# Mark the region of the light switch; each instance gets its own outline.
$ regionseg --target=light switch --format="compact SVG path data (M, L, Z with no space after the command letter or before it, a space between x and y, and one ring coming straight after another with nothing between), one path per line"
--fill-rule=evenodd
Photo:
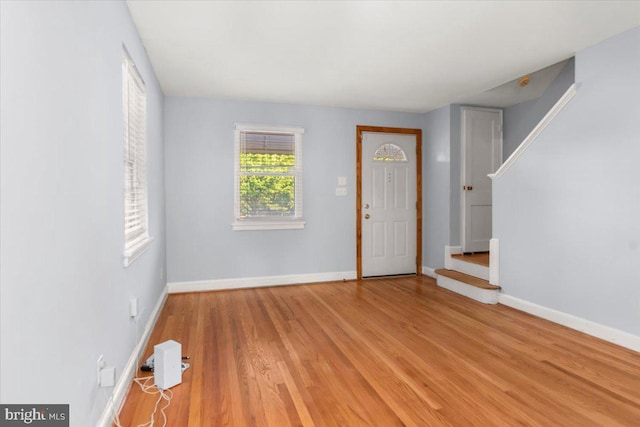
M337 183L338 186L346 186L347 184L347 177L345 176L338 176Z
M337 187L336 190L336 196L346 196L347 194L347 188L345 187Z

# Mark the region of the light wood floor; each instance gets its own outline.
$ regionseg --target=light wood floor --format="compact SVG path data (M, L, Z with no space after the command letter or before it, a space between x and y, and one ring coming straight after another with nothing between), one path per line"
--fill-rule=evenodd
M489 266L490 257L489 252L479 252L477 253L455 254L451 257L460 259L464 261L486 266Z
M171 338L182 343L184 354L191 356L191 367L183 374L183 383L173 388L174 397L168 409L168 426L266 425L369 426L413 425L418 426L640 426L640 354L500 305L489 307L437 287L430 278L414 277L201 293L170 295L153 333L145 357L152 353L152 345ZM148 421L156 398L142 394L134 384L121 412L121 424L131 427Z

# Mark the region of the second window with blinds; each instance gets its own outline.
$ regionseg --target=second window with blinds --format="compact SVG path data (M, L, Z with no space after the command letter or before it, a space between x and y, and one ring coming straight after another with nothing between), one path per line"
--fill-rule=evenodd
M124 142L124 267L130 265L148 246L152 240L149 234L147 174L146 167L146 122L147 118L146 91L145 85L134 63L125 51L122 58L123 81Z
M235 219L232 225L234 230L254 230L297 229L304 228L305 223L302 211L302 137L304 129L296 127L283 127L241 124L235 124L235 201L234 205Z

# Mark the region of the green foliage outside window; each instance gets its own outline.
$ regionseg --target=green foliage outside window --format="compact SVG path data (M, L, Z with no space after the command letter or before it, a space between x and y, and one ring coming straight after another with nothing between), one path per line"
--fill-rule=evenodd
M294 176L295 158L294 154L284 154L240 153L240 213L242 217L256 217L291 216L295 215L295 180Z

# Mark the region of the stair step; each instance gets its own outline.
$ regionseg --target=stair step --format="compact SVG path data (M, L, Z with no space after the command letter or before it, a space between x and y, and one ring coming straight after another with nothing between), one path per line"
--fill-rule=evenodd
M478 263L476 258L471 258L468 256L459 256L453 255L447 261L446 259L444 268L448 270L452 270L464 273L468 275L478 277L482 279L488 280L490 275L489 267L486 265ZM470 259L477 262L469 261Z
M463 254L452 254L451 257L464 261L476 264L485 266L489 267L489 252L481 252L483 253Z
M491 285L488 280L480 278L456 271L452 270L442 269L436 269L435 273L472 286L483 289L492 290L498 290L501 288L499 286Z

